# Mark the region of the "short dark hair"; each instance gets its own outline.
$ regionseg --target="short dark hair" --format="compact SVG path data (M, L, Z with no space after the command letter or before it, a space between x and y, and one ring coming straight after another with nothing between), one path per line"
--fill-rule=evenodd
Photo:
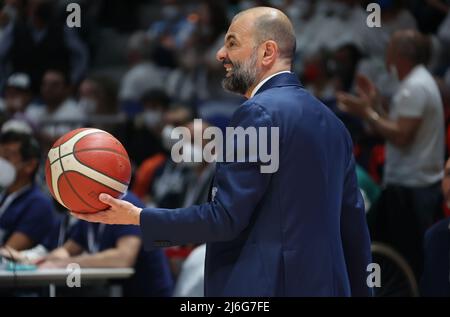
M20 153L23 161L27 161L35 159L39 162L41 158L41 150L38 141L31 135L26 133L14 131L8 131L0 134L0 143L1 145L13 143L20 143ZM33 179L39 167L38 163L36 168L32 175Z
M394 42L397 53L403 57L408 59L415 64L422 64L427 65L431 57L431 43L430 38L426 36L418 31L410 29L397 31L393 34L392 39Z
M60 66L62 67L53 67L49 68L44 72L46 73L50 72L57 73L62 76L65 85L67 86L71 85L71 81L70 77L69 72L66 68L67 67Z

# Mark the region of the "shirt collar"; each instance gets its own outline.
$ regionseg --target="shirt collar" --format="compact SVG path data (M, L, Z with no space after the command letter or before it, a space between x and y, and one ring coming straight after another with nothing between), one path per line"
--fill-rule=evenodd
M253 90L251 94L250 98L254 97L254 96L261 87L269 80L275 76L284 73L291 73L291 71L281 71L267 77L260 82L258 84Z

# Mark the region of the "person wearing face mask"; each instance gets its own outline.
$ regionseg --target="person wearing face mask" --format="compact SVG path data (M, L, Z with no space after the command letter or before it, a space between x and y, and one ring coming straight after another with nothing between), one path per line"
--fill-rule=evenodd
M35 126L28 118L25 114L26 109L32 102L31 82L29 76L24 73L13 73L7 80L4 95L4 99L0 101L0 129L4 123L12 119L20 121L27 125L31 129L35 130Z
M144 168L150 169L151 164L153 164L152 174L147 173L146 178L146 186L134 186L138 193L146 195L148 205L163 208L174 208L185 207L206 202L208 197L210 184L215 170L215 165L208 163L203 160L198 162L194 158L203 156L203 148L190 141L184 141L182 150L184 155L192 159L176 163L168 155L161 159L157 156L142 164L145 166L140 167L136 173L136 183L139 184L143 180ZM193 248L194 244L186 244L186 245L167 247L166 252L171 265L172 274L177 277L180 271L182 264ZM162 132L162 139L165 149L170 153L173 145L179 141L171 138L171 133L174 127L171 125L166 125ZM205 129L210 126L203 121L202 126L194 125L193 120L184 125L189 131L191 136L196 135L203 135ZM203 147L208 140L203 139ZM202 129L195 131L195 129Z
M43 193L35 183L34 179L39 166L40 155L41 155L39 146L32 136L26 134L13 131L8 131L0 135L0 185L1 189L0 196L0 246L8 247L18 251L30 249L44 241L53 227L54 221L53 206L50 198Z
M421 295L435 297L450 297L450 217L447 217L432 226L426 233L425 238L424 249L425 253L424 270L420 285ZM444 171L444 177L442 181L442 190L444 197L445 206L450 210L450 159L446 163Z
M437 84L425 66L429 56L429 43L423 35L413 30L404 30L394 33L387 48L386 66L399 81L399 87L393 97L387 114L380 105L379 93L372 82L363 76L357 77L357 96L341 92L337 96L342 110L362 118L372 129L386 140L386 159L383 182L385 187L373 211L377 219L372 228L372 239L387 242L397 249L410 263L418 278L422 270L422 244L425 231L438 219L442 217L440 183L443 177L443 170L445 150L444 133L445 135L443 103Z
M148 158L158 153L165 152L161 143L161 132L164 126L164 119L165 115L169 109L170 103L170 99L164 91L157 89L152 89L145 92L140 100L143 110L133 118L127 121L123 127L119 127L114 133L127 149L135 165L139 165Z
M159 152L143 161L136 171L135 180L132 188L134 193L149 205L158 206L163 206L170 208L178 206L182 206L188 186L188 181L191 179L193 171L196 166L195 162L182 162L178 164L171 160L170 155L172 147L178 140L172 139L171 135L174 125L167 122L160 132L160 139L163 149ZM192 154L199 151L191 143L187 143L183 149ZM180 125L188 127L190 123L185 123Z
M112 80L104 76L96 76L92 75L84 79L81 83L78 89L78 108L87 115L88 121L93 124L98 128L113 133L117 126L117 122L122 122L122 114L118 114L117 86Z

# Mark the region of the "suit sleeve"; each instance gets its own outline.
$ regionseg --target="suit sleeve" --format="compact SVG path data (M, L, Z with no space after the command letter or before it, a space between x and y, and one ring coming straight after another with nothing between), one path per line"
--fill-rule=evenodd
M372 291L367 284L367 275L368 277L367 267L371 260L370 238L367 225L363 198L359 189L356 176L354 159L352 155L346 171L346 175L344 187L344 192L341 214L341 235L350 283L352 296L372 296Z
M166 246L183 244L191 242L195 243L231 240L239 235L247 226L254 210L266 191L272 174L261 173L261 164L259 160L252 162L249 158L248 151L245 151L245 162L225 162L217 163L214 184L215 197L208 203L177 209L169 209L147 208L142 211L140 219L144 245L147 250L151 249L156 246ZM247 102L239 108L229 124L234 127L239 126L244 128L251 127L267 127L270 132L271 118L261 106ZM244 147L249 147L247 142Z

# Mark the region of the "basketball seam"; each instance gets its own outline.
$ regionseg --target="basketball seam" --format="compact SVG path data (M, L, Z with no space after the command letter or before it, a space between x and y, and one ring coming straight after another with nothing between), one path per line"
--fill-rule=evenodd
M115 137L105 131L97 131L99 132L94 132L90 134L84 136L79 139L73 144L72 153L73 153L77 152L75 150L78 143L79 142L85 138L85 137L101 133L103 133L107 134L113 138L113 141L116 140ZM123 146L119 141L119 143L123 148Z
M104 186L112 190L117 193L122 194L123 194L122 192L118 191L115 189L109 186L98 181L93 178L90 177L75 170L71 170L67 171L70 172L77 173L77 174L85 177L95 182L100 185Z
M98 130L94 128L85 128L85 130L77 132L77 133L73 135L68 139L66 140L62 143L58 145L58 147L63 145L69 141L80 133L85 131L88 130ZM92 135L102 133L108 133L104 131L95 131L97 132L93 132L82 137L81 139L88 135ZM80 139L74 143L74 147L72 148L75 148L75 145Z
M129 159L128 156L113 149L109 148L88 148L90 149L85 149L77 150L72 152L73 154L90 151L101 151L114 153L119 155L127 159ZM64 158L66 156L65 154Z
M53 187L53 173L51 167L51 163L50 166L50 175L52 186L51 185L51 189L55 194L55 189ZM68 207L66 206L61 196L61 194L59 190L59 188L57 188L58 195L61 200L61 204L66 208ZM56 186L58 186L59 180L63 174L62 172L57 178L55 184L56 182ZM62 171L63 169L62 162L60 163L61 169ZM59 152L59 147L58 149L58 154ZM56 159L55 163L57 161ZM58 198L57 200L59 201Z
M77 140L73 145L72 152L69 154L73 154L73 156L77 162L83 165L87 165L82 162L76 157L75 153L79 152L84 150L75 151L77 145L83 138L89 136L87 135ZM129 186L129 182L125 183L121 181L120 181L115 178L100 171L96 170L96 172L114 180L121 184L125 186ZM104 133L109 135L114 138L111 134L105 131L97 131L99 132L94 132L88 135L93 135L101 133ZM109 186L108 186L97 181L97 183L104 185L109 188L113 190L117 191ZM114 151L110 151L120 155L122 154ZM123 148L123 146L119 141L119 143ZM129 158L122 155L124 157L128 159ZM63 157L70 155L68 154ZM86 151L88 150L87 148ZM91 150L93 149L88 149ZM91 168L93 167L88 167Z
M62 163L62 159L59 158L58 160L61 162L61 167L63 172L62 174L66 180L68 184L72 190L75 194L80 200L82 202L87 206L90 208L97 210L98 209L93 206L92 206L83 199L75 189L72 185L70 181L67 177L65 173L65 171L64 167ZM60 155L60 147L58 147L58 151ZM63 201L62 197L61 198Z
M109 148L90 148L88 149L84 149L71 152L59 157L59 158L54 161L55 162L50 163L50 165L55 164L57 160L62 159L73 154L75 158L76 157L75 154L78 153L86 152L91 151L101 151L113 153L117 154L122 157L126 159L130 159L129 158L128 156ZM77 161L81 163L83 163L79 161L79 160Z
M129 181L128 183L124 183L111 176L101 172L97 170L92 167L85 164L79 160L77 158L75 155L73 155L74 159L79 163L89 168L90 169L95 170L95 172L96 172L103 175L104 176L110 178L115 181L125 186L129 186ZM98 183L103 185L117 192L119 192L118 191L111 187L105 184L101 183L90 177L86 175L80 173L80 174L89 178L97 182ZM75 153L70 153L73 154Z

